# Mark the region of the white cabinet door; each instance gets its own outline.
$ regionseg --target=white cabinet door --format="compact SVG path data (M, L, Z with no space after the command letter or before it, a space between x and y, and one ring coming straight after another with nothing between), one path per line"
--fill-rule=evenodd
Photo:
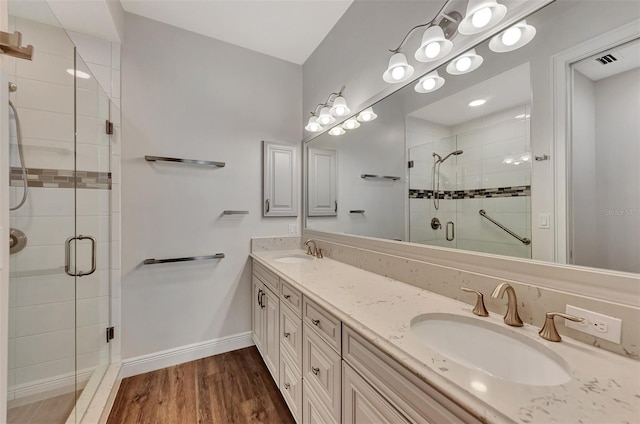
M298 179L299 181L298 147L293 145L280 144L266 141L263 141L264 165L263 212L263 216L298 216Z
M252 281L252 336L257 348L262 354L263 350L264 330L264 316L262 304L262 299L265 289L263 283L253 276Z
M342 404L343 412L342 424L359 424L370 423L383 424L387 423L392 424L402 424L410 422L403 416L348 365L343 362L343 400Z
M308 148L308 216L336 216L338 208L337 199L337 151L331 150L312 148Z
M264 360L276 383L279 387L280 344L279 322L280 318L279 311L279 298L269 288L264 289L265 294L262 299L265 326L265 330L263 342L263 348Z

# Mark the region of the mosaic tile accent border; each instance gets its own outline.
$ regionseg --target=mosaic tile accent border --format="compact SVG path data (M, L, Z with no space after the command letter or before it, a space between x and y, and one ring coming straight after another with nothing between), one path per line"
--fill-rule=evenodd
M455 200L459 199L478 198L512 197L529 196L531 195L531 185L519 186L503 187L483 189L460 190L454 191L446 191L440 192L438 197L441 199L451 199ZM409 198L420 199L424 198L431 199L434 197L433 190L409 189Z
M111 190L112 186L112 176L110 172L77 171L69 170L48 169L34 168L26 168L28 187L55 188L66 188L93 189ZM11 167L10 176L10 185L16 187L20 187L24 186L21 168L17 167Z

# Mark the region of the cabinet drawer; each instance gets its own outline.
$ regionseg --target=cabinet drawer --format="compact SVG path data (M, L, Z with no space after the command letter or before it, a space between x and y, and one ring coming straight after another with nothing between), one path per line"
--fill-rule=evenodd
M302 311L302 294L287 283L281 280L281 299L283 303L289 306L300 315Z
M312 330L305 324L303 330L303 370L302 374L303 378L315 391L319 399L334 417L336 421L340 421L341 413L341 358L316 332Z
M302 319L292 311L283 303L280 309L280 338L281 350L287 353L293 362L293 365L298 372L301 372L302 366L302 338L303 334L302 327Z
M417 377L411 372L360 336L351 329L345 326L343 345L343 359L350 365L386 398L392 405L412 422L424 424L433 423L480 423L481 421L459 406L427 383Z
M343 401L342 405L343 411L343 424L358 424L365 423L388 424L410 424L410 422L403 416L385 399L377 392L345 362L343 362Z
M305 297L303 299L303 321L316 330L327 343L331 346L339 353L341 352L341 321L336 318L322 308Z
M299 369L297 369L292 365L291 361L286 353L281 352L280 361L280 390L294 418L298 424L301 423L302 417L302 408L303 402L302 395L303 387L302 380Z
M304 380L303 401L303 406L302 410L303 414L303 424L338 424L340 421L336 419L326 407L319 399L318 395L308 383Z
M255 275L276 293L279 293L279 278L259 263L254 260L253 263L253 274Z

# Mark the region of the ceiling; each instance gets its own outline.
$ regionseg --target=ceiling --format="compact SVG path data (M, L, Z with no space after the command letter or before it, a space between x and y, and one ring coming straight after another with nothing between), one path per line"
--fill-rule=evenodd
M592 80L596 81L633 69L640 67L640 40L636 40L614 48L582 60L574 65L574 68ZM603 64L595 59L611 54L616 60Z
M530 102L531 89L529 69L529 63L525 63L484 81L431 104L410 114L410 116L443 125L450 126L457 125L487 115L507 109L514 106L526 104ZM484 99L487 103L478 107L470 107L467 103L477 99Z
M297 64L303 64L342 16L354 0L121 0L124 11L142 16L252 50Z

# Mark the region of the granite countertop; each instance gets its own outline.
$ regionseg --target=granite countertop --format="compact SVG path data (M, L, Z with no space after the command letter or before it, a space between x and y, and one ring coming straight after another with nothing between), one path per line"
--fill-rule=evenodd
M538 337L538 328L530 325L518 328L505 326L500 315L493 313L488 318L480 318L472 314L470 305L376 274L327 258L296 264L276 262L279 257L304 254L303 250L255 251L251 256L312 300L318 303L404 366L483 421L490 422L548 423L640 423L640 362L564 337L561 343L549 342ZM573 377L568 383L554 386L531 386L510 382L458 364L430 349L409 329L412 318L425 313L440 313L460 315L494 324L551 350L569 365ZM536 367L523 362L522 367Z

